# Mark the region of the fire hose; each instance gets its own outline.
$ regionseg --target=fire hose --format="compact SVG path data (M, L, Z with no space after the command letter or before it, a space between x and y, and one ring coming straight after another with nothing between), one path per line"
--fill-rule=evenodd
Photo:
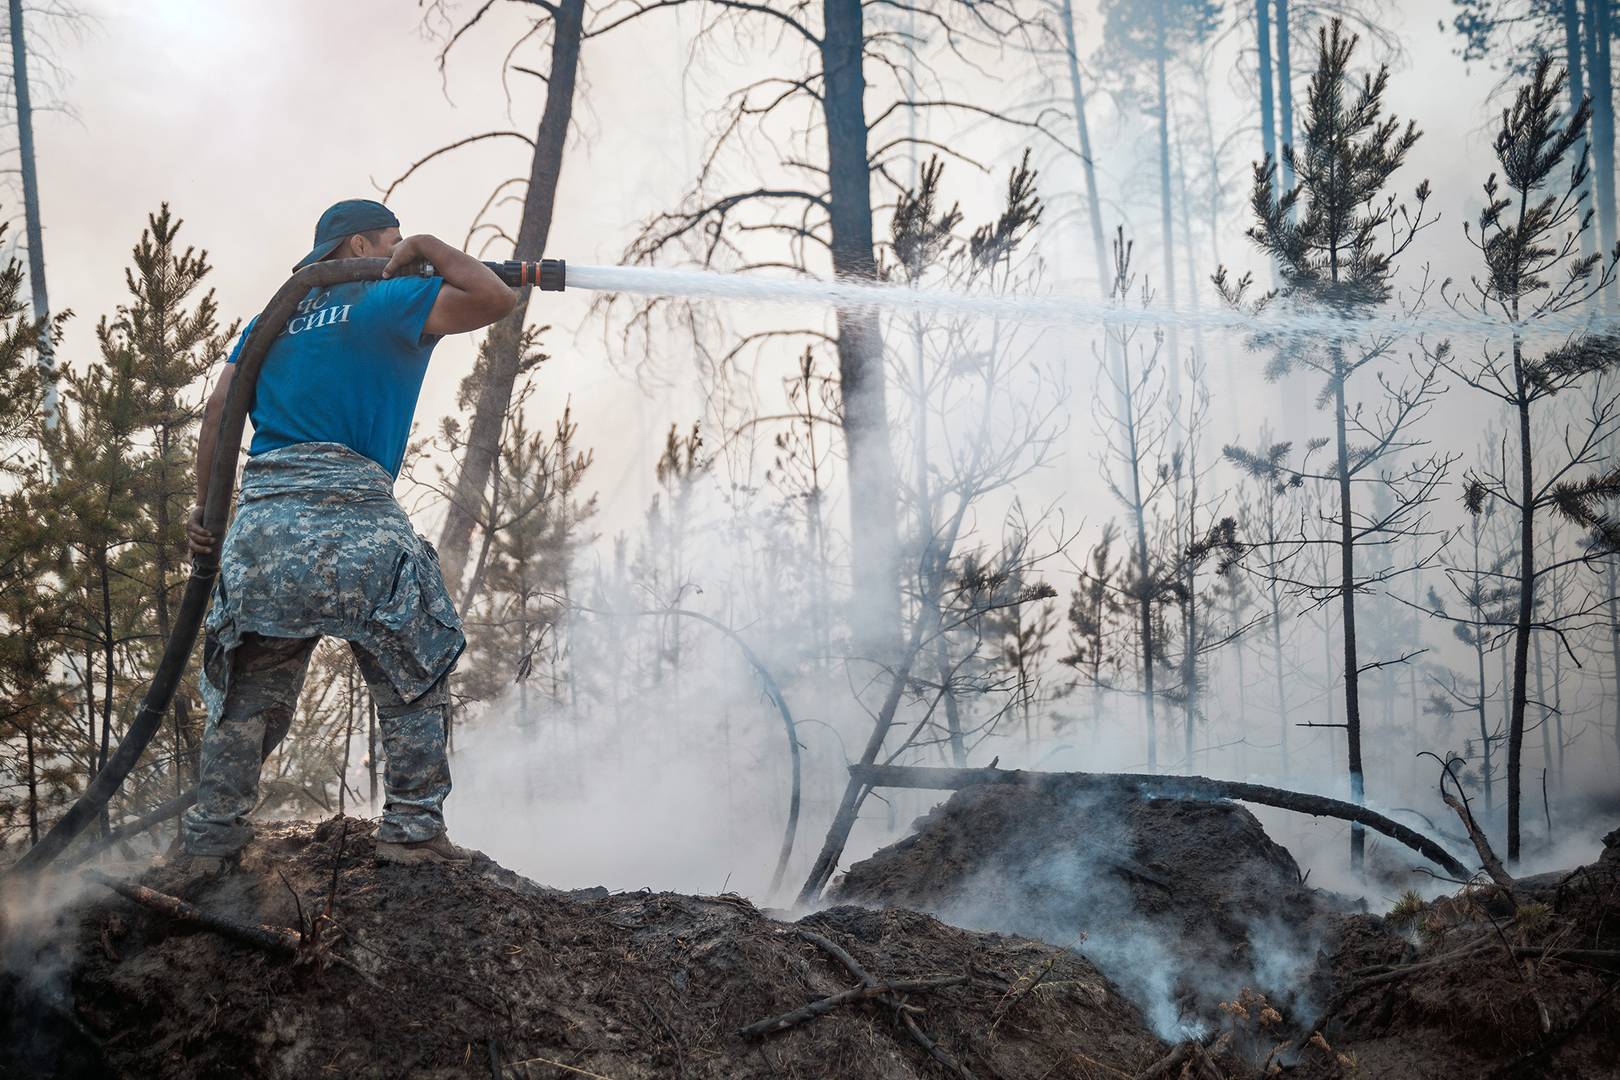
M114 751L72 807L5 873L20 874L39 871L57 858L90 822L98 817L130 773L162 723L195 645L219 570L219 557L217 551L193 557L190 574L165 649L135 717ZM203 527L217 538L224 535L234 494L240 448L258 377L271 346L310 290L343 283L378 280L388 260L374 258L322 261L297 270L275 294L259 316L238 355L235 372L219 422L219 433L209 473L203 516ZM566 285L566 265L563 260L485 263L512 288L537 287L543 291L563 291Z

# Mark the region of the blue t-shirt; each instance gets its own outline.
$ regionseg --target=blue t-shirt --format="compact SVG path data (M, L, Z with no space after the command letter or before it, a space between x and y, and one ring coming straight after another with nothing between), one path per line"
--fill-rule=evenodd
M377 462L396 478L401 466L419 394L437 336L424 336L423 329L444 280L411 276L376 281L344 283L310 292L270 348L260 372L250 417L254 427L249 456L303 442L338 442ZM234 364L253 325L251 321L226 362Z

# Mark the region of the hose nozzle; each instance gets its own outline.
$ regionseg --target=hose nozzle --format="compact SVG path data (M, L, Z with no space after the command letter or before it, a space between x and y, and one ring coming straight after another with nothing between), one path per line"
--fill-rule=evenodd
M508 285L514 287L536 286L542 291L562 292L566 287L566 261L562 259L545 259L538 262L510 261L484 263L491 269Z

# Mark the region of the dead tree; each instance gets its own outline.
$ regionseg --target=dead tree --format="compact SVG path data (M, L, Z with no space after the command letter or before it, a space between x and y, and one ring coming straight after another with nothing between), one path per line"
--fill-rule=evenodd
M651 10L667 7L668 3L604 5L588 20L585 0L507 0L537 12L529 31L507 54L501 72L503 83L514 72L539 78L546 87L544 104L533 139L517 131L491 131L459 139L418 159L385 188L384 199L426 164L461 147L490 139L513 138L524 142L532 149L527 174L497 182L473 222L465 241L469 249L481 233L487 233L479 253L498 240L510 243L513 259L535 262L543 257L553 218L556 195L571 126L581 54L586 42L608 34ZM448 584L461 593L479 509L499 456L504 425L530 343L524 332L530 289L525 287L513 312L489 329L486 363L474 388L472 417L437 547ZM433 0L429 7L430 29L443 33L445 43L437 61L443 74L453 47L479 23L500 0L484 0L472 15L458 22L450 13L454 0ZM514 237L486 217L513 189L521 190L522 210ZM520 46L532 39L550 54L545 74L513 62ZM729 0L705 0L724 7ZM755 7L739 1L729 6Z
M730 0L626 0L636 10L699 4L721 15L702 32L711 41L726 26L745 36L766 33L795 66L733 90L722 107L717 134L681 207L652 217L626 253L632 261L651 262L679 255L700 265L742 271L771 268L868 280L879 274L874 177L904 188L893 176L895 162L920 146L979 166L949 145L908 132L893 132L895 121L923 110L982 117L1063 146L1050 109L1030 117L954 97L935 73L922 88L912 86L909 72L932 70L913 35L870 29L862 0L805 0L782 7ZM891 445L883 337L875 312L843 308L830 335L822 328L773 332L769 338L798 334L832 340L839 365L840 415L848 461L853 602L849 620L859 653L892 662L903 653L895 460ZM1011 1L923 0L904 6L928 27L943 55L959 59L972 50L998 50L1006 39L1023 35L1026 21ZM723 165L751 136L779 146L783 174L740 189L717 190ZM656 300L638 309L628 332L641 332L670 304ZM773 237L782 243L779 252L763 251L757 241ZM750 237L748 254L739 240Z

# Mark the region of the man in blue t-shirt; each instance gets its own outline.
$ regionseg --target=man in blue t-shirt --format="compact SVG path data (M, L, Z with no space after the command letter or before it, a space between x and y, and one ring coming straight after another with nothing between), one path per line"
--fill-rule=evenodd
M376 839L377 858L391 862L464 861L470 856L446 837L441 806L451 787L445 748L449 705L448 676L466 643L431 546L417 535L392 495L430 355L441 336L483 329L511 312L516 296L484 263L429 235L403 238L395 214L373 200L345 200L328 209L317 226L314 247L295 269L323 259L388 257L382 280L312 289L274 340L261 368L250 416L254 428L235 516L226 534L205 636L202 693L209 710L201 752L197 802L184 817L183 845L192 870L206 875L226 871L249 839L261 765L289 730L311 654L322 635L346 639L373 695L386 758L386 799ZM217 539L203 528L201 508L223 407L242 345L239 341L209 399L198 446L197 501L187 531L194 552L212 552ZM409 272L426 261L435 277Z

